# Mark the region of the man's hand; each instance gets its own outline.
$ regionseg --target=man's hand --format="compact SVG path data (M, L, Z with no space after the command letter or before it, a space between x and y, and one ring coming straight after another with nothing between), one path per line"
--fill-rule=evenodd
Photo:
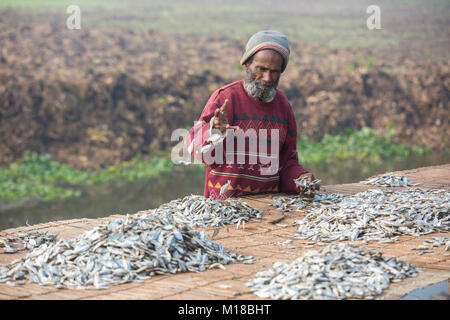
M227 117L227 110L229 102L229 101L230 100L226 99L223 105L219 108L215 110L213 124L213 129L218 129L223 133L227 129L231 129L238 130L240 126L231 126L228 124Z
M306 173L299 176L299 179L306 178L310 182L314 180L315 180L315 178L312 173ZM297 190L301 193L304 193L305 189L297 185L296 186ZM316 186L312 186L312 189L317 191L320 190L320 186L318 185L314 185Z

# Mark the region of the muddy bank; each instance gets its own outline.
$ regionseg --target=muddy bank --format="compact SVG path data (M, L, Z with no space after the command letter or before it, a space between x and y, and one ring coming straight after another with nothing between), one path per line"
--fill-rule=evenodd
M78 168L97 168L130 159L138 154L149 156L172 145L170 139L173 129L192 126L212 92L221 86L242 78L243 73L238 64L247 39L211 38L202 36L182 37L149 30L104 29L96 27L73 31L61 27L61 23L51 19L36 22L13 10L2 10L0 16L0 163L4 164L21 158L26 149L41 153L47 152L60 161ZM398 54L386 59L370 53L345 49L331 49L316 45L300 45L292 43L291 61L280 82L280 87L287 95L294 109L299 131L315 138L350 127L359 128L368 126L383 134L393 127L395 141L424 144L439 149L450 148L448 139L450 135L449 116L450 61L414 61Z

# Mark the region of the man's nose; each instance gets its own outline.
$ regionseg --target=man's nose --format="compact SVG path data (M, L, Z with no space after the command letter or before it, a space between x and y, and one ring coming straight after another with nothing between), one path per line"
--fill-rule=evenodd
M267 71L263 73L263 78L262 80L267 83L270 83L274 81L272 81L271 72L269 71Z

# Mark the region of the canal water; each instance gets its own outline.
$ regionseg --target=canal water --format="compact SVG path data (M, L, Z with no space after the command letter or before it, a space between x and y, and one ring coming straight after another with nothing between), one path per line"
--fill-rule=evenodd
M43 202L39 201L31 201L8 203L0 201L0 230L53 221L80 218L97 218L117 214L135 213L141 210L151 209L169 201L192 194L203 194L205 171L203 165L194 165L190 166L176 166L172 171L151 179L135 181L131 183L119 182L111 184L91 187L84 190L82 196L62 201ZM416 156L400 161L386 161L380 164L368 166L357 163L344 163L318 166L304 165L307 169L320 179L322 185L349 183L360 181L370 176L391 171L411 169L421 167L449 163L447 154L432 154L427 156Z
M420 288L416 289L402 297L398 300L437 300L437 299L441 300L450 298L449 293L449 284L448 280L446 280L441 282L433 284Z

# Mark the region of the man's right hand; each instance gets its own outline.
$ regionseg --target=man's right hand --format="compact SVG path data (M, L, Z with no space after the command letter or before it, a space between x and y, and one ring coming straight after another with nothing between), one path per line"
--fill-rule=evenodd
M236 130L240 129L239 126L231 126L228 124L227 117L227 110L229 102L229 101L230 100L226 99L223 105L219 108L215 110L213 124L213 129L217 129L221 131L223 133L227 129L232 129Z
M298 179L307 178L308 181L310 182L316 179L312 173L306 173L301 175L300 175ZM303 194L305 190L297 185L296 184L296 189L301 193ZM316 190L316 191L320 190L320 186L316 185L314 187L313 185L311 189ZM312 193L311 196L313 196Z

